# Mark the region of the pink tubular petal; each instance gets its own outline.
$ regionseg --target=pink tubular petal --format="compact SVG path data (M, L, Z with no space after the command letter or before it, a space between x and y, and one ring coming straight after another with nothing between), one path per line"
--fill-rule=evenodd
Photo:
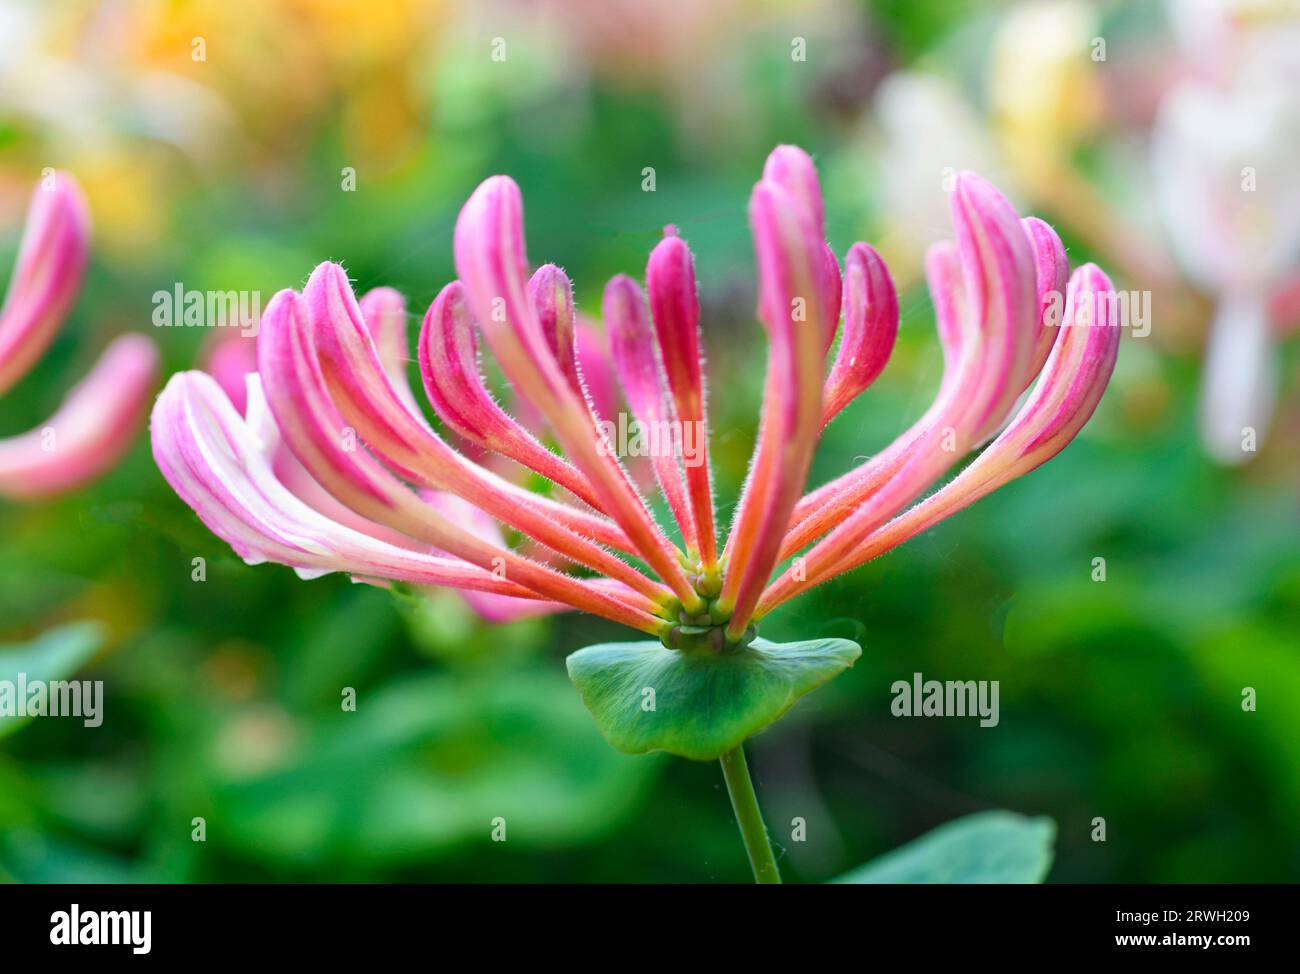
M419 340L420 369L427 395L439 417L462 437L487 449L502 454L537 472L594 505L596 498L585 478L570 465L542 445L516 420L499 406L488 389L479 368L476 325L464 301L463 289L459 282L451 282L437 297L427 313Z
M360 320L360 313L342 267L326 262L315 270L303 294L311 319L310 323L323 376L337 405L365 442L407 479L437 489L447 489L479 504L526 533L555 546L587 565L592 555L603 565L617 563L617 571L625 571L627 566L588 541L588 535L613 544L627 543L615 527L603 519L541 497L500 478L464 458L436 435L420 417L405 410L381 364L374 344Z
M694 534L692 547L698 552L705 575L717 576L717 548L702 371L702 354L699 330L700 311L692 255L687 245L673 231L653 249L647 265L646 280L653 321L665 377L683 432L692 431L697 455L686 460L684 466Z
M307 579L340 570L364 578L381 578L423 585L447 585L533 599L532 591L463 561L396 546L335 522L306 504L283 485L272 470L271 459L276 451L278 430L267 412L256 375L251 380L247 422L238 414L214 379L199 371L174 374L158 398L152 413L151 431L154 456L164 477L201 520L251 565L269 561L292 567Z
M357 431L338 413L321 371L310 330L310 314L301 296L288 290L277 293L266 307L258 339L258 370L270 407L286 443L311 474L325 489L352 509L382 523L403 510L405 488L377 463L360 442Z
M1059 325L1070 275L1068 258L1058 234L1050 225L1036 217L1026 217L1022 222L1033 248L1036 270L1036 293L1039 312L1038 331L1030 371L1035 377L1040 372L1055 342L1056 333L1055 328Z
M842 291L840 269L833 251L824 240L826 235L823 199L815 165L811 157L801 148L791 145L780 145L769 154L764 166L763 179L782 188L792 196L810 217L816 236L821 243L821 265L817 271L820 305L826 326L824 354L833 346L839 322Z
M958 379L962 356L963 343L968 330L965 324L970 314L960 260L955 245L949 241L942 241L928 247L925 258L925 274L935 313L936 323L943 355L943 376L938 398L942 399L945 391Z
M824 204L815 165L811 157L801 148L791 145L780 145L773 149L766 159L762 177L765 182L779 186L792 196L803 209L812 223L812 231L820 242L825 236Z
M967 171L957 176L952 202L954 227L974 328L969 353L978 357L979 367L961 389L962 397L969 395L970 405L961 418L960 438L970 437L969 447L985 440L1005 422L1008 413L1033 376L1032 366L1042 327L1037 307L1037 268L1029 238L1013 208L1001 193L983 178Z
M624 411L625 405L612 360L608 338L603 328L591 318L578 313L576 329L576 356L579 378L596 428L601 431L616 429L619 417ZM643 498L656 488L655 474L648 457L627 457L622 464L630 482ZM527 407L538 429L545 428L545 423L535 409ZM602 433L595 434L603 440L606 436Z
M1110 279L1091 263L1076 270L1069 283L1062 324L1055 331L1055 341L1037 385L1013 420L979 457L940 490L884 526L878 528L835 563L809 572L799 582L788 572L767 591L759 611L765 612L796 594L882 554L1057 455L1078 433L1091 417L1111 377L1117 356L1121 329L1111 317L1109 299L1114 293Z
M674 233L666 236L652 251L646 269L647 290L656 334L668 384L673 394L677 411L684 417L702 417L704 412L702 358L699 330L700 311L692 256L687 244Z
M571 607L560 603L525 597L509 596L497 593L461 589L457 592L468 607L487 623L504 624L570 610Z
M587 529L598 528L600 519L546 500L502 479L461 456L404 407L384 372L372 340L363 325L346 276L338 265L325 263L314 272L304 292L303 303L310 317L309 326L324 383L342 418L353 425L359 438L408 480L462 496L491 514L577 561L640 589L650 599L667 596L665 590L589 539ZM382 523L391 523L362 511ZM410 497L404 487L399 496Z
M1069 279L1063 322L1045 365L1039 384L1018 414L999 438L998 449L976 461L990 467L1007 458L1012 467L996 472L1000 484L1026 473L1056 455L1075 437L1092 416L1110 380L1117 358L1123 324L1111 315L1114 287L1108 276L1091 262L1078 268Z
M304 299L291 291L282 291L267 305L259 337L259 373L267 390L269 403L286 442L315 480L355 512L488 570L503 570L509 578L542 595L651 633L663 628L662 621L574 578L552 571L501 547L486 543L438 513L384 468L361 441L360 430L349 426L335 405L317 354L317 345L329 331L312 327L313 316ZM320 285L313 291L317 306L341 300L332 268L312 276ZM377 428L398 416L414 419L394 397L382 416L372 417ZM368 349L374 354L368 331L356 323ZM394 430L396 440L410 430ZM362 391L358 382L351 391Z
M34 191L19 252L0 315L0 394L24 376L49 345L75 297L86 264L88 248L89 216L85 200L73 176L59 171Z
M668 542L615 458L607 441L593 425L590 409L575 392L552 354L527 293L527 261L524 251L521 195L513 180L499 176L488 179L473 194L458 217L454 238L455 263L469 303L501 368L521 396L527 398L546 418L566 454L588 479L600 502L599 506L618 522L644 558L690 612L700 612L706 606L684 575L676 549Z
M608 339L604 331L585 315L578 315L576 329L576 358L580 381L594 418L598 421L616 419L622 408L622 400L611 356Z
M254 371L246 376L246 390L240 401L249 404L241 411L254 434L264 445L263 453L267 456L275 479L300 500L331 521L391 545L427 553L433 549L388 526L364 517L338 500L316 481L284 442L266 401L258 374Z
M259 417L250 417L250 426L254 426L254 419L269 425L272 432L266 438L267 443L277 445L277 449L267 451L275 478L293 495L333 522L394 546L416 551L428 552L435 549L385 525L362 516L338 500L316 481L288 447L284 445L263 396L260 407L263 414ZM261 395L260 378L254 372L249 385L257 387L257 394Z
M677 418L669 400L644 295L637 283L625 274L610 280L605 290L602 307L610 341L612 360L629 405L644 437L653 437L651 460L658 481L688 548L687 555L693 559L699 557L695 545L695 531L681 476Z
M616 419L622 405L605 335L589 316L577 312L572 300L572 286L564 272L552 264L540 267L529 282L529 297L550 348L564 377L578 398L586 403L596 423L609 418ZM517 397L511 407L521 426L540 439L548 433L547 421L527 398ZM641 483L640 479L633 476L633 483ZM583 498L595 506L594 500Z
M153 342L141 335L123 335L112 342L89 374L71 391L56 414L38 429L0 442L0 495L18 498L46 496L81 486L110 468L126 450L138 430L156 381L159 356Z
M803 489L821 421L821 389L824 364L824 331L819 286L823 249L812 213L782 187L764 180L757 185L751 197L750 210L760 281L759 313L767 325L771 346L760 437L726 550L728 567L718 605L732 614L727 631L732 639L740 637L776 562L793 508Z
M845 262L843 293L844 321L842 340L823 391L823 426L851 401L874 382L889 359L898 332L899 312L896 291L884 262L874 250L864 243L857 243L850 249Z
M551 351L561 371L577 395L584 396L577 359L576 315L571 282L562 270L553 264L545 264L534 273L528 284L529 299L535 309L546 345Z
M418 416L420 411L411 389L407 366L411 360L407 329L406 301L399 291L387 287L378 287L367 292L358 302L361 317L372 337L380 362L394 389L404 403Z
M823 355L827 354L834 345L840 324L843 295L843 278L840 266L829 244L823 242L823 254L822 267L819 274L819 283L821 298L820 305L825 323L825 337Z

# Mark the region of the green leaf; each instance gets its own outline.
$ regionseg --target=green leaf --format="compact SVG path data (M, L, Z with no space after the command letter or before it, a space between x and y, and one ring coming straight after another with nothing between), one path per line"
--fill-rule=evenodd
M0 645L0 685L12 686L16 694L20 674L24 674L29 685L37 681L47 682L66 679L91 658L103 642L103 632L98 624L91 622L78 622L47 631L26 644ZM0 738L14 732L31 718L27 716L10 716L0 712Z
M671 651L657 642L597 644L574 652L567 660L568 673L609 744L623 753L639 754L660 750L695 760L715 760L782 716L796 701L851 666L861 653L859 646L850 640L833 638L778 644L759 638L745 648L732 653Z
M1026 884L1043 882L1051 866L1056 828L1050 817L1031 818L1004 811L990 811L967 816L942 825L911 842L838 878L832 882L854 884Z

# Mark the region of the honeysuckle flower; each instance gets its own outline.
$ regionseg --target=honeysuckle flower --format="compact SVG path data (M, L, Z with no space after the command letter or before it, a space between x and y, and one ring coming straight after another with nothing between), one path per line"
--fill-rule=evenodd
M558 487L549 497L529 491L458 452L417 409L406 388L399 298L389 292L358 302L341 266L321 263L301 290L280 291L265 309L244 417L212 377L196 371L173 376L153 410L153 446L160 469L182 498L248 562L277 561L308 577L338 570L367 581L449 586L475 593L480 612L516 615L564 606L599 615L656 637L655 641L589 646L568 657L569 674L609 742L629 754L661 749L694 759L720 759L757 879L780 881L743 758L742 743L860 655L857 644L832 638L777 645L757 636L756 623L785 600L881 554L1058 454L1089 420L1110 378L1120 341L1106 276L1092 264L1070 271L1061 241L1047 223L1019 215L994 187L969 171L956 174L950 202L956 240L933 245L926 261L945 364L935 401L907 432L863 465L805 495L805 480L822 429L881 373L894 344L900 314L893 283L881 257L865 243L853 244L841 265L826 244L823 203L813 160L795 146L780 146L770 156L748 204L758 269L757 315L769 339L769 357L757 446L724 545L719 544L707 447L689 457L677 436L650 459L682 545L677 545L620 461L618 439L596 413L576 351L576 315L569 278L550 264L530 273L519 187L504 175L483 182L460 212L453 240L458 279L443 287L425 317L416 352L427 397L444 425L467 444L511 458ZM602 301L612 365L638 423L707 425L697 288L691 251L671 227L649 257L645 286L623 274L608 282ZM488 392L478 360L480 337L511 385L540 416L561 454L552 453ZM329 503L304 501L272 462L281 443ZM939 491L915 502L965 454L983 446L977 457ZM531 539L529 545L507 545L501 524Z
M44 497L80 486L107 470L126 449L138 428L154 386L158 356L154 344L142 335L123 335L112 342L86 378L73 388L51 419L26 433L0 440L0 495L18 499ZM24 235L0 316L0 395L24 377L52 342L76 296L87 259L90 217L79 187L69 173L48 173L33 195Z
M1201 434L1207 450L1222 463L1239 464L1250 458L1265 436L1273 412L1277 389L1276 336L1293 315L1292 301L1300 268L1300 187L1293 176L1295 155L1300 149L1300 71L1293 49L1246 45L1245 32L1237 30L1235 47L1252 51L1226 86L1211 80L1187 80L1174 87L1163 99L1152 134L1151 156L1158 201L1172 247L1188 277L1216 300L1207 349L1201 401ZM1293 37L1300 34L1300 18L1293 16L1289 24ZM1223 58L1215 62L1216 75L1226 70Z
M826 248L822 198L813 161L796 147L773 151L749 202L759 273L758 314L771 350L759 437L747 482L720 554L708 461L687 467L679 450L652 459L683 545L674 543L619 461L618 448L596 419L575 359L572 290L564 274L549 264L532 274L524 251L522 197L513 180L498 176L483 182L459 214L454 239L458 279L441 290L425 317L416 353L429 402L449 429L484 449L505 454L566 490L550 498L530 492L465 458L425 420L406 390L400 339L376 326L382 315L364 311L339 265L320 264L301 293L284 290L267 306L258 340L259 375L270 416L241 418L213 380L194 372L174 377L154 408L153 447L164 472L199 515L247 557L382 578L372 550L347 561L361 541L355 529L305 512L271 469L264 440L281 439L312 478L344 508L412 542L402 560L424 547L439 549L438 569L460 558L455 584L473 578L475 590L556 602L617 620L685 651L743 647L755 621L790 596L879 554L883 539L902 539L1044 461L1063 448L1089 418L1113 367L1120 330L1105 319L1109 281L1091 264L1069 276L1063 247L1051 228L1034 218L1022 220L993 186L968 171L957 175L950 202L957 240L935 245L926 260L945 360L944 380L931 408L892 445L855 470L804 495L808 467L822 428L881 373L899 323L897 301L887 269L869 245L854 244L841 267ZM650 256L645 288L626 275L611 280L602 300L616 372L637 421L707 423L693 260L685 242L671 230ZM563 454L551 453L488 392L478 363L481 338L512 385L543 418ZM452 496L604 578L574 576L524 556L447 507ZM965 454L991 440L975 463L934 497L902 513ZM1052 296L1066 300L1063 321L1051 321ZM806 551L773 581L781 560ZM1039 385L1018 411L1015 404L1037 378ZM399 297L383 292L395 315Z

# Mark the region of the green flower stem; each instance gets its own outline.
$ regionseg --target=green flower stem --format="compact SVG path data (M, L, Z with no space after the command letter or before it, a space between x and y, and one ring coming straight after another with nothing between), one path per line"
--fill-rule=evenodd
M748 769L742 745L737 745L734 749L722 755L720 759L725 780L756 882L760 884L778 884L782 882Z

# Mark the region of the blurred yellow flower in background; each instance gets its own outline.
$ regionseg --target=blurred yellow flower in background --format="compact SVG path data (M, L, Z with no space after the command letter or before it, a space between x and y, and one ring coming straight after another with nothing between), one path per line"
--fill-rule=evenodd
M1035 195L1050 191L1051 185L1071 163L1073 151L1079 144L1094 135L1102 115L1103 95L1093 58L1104 57L1104 39L1097 36L1097 13L1083 0L1046 0L1022 5L1008 15L997 32L991 64L989 98L994 130L1017 177Z
M423 133L427 52L443 15L441 4L402 0L378 4L339 0L273 0L252 5L212 0L128 3L87 2L42 6L4 1L0 10L0 122L16 132L15 144L0 168L0 200L16 209L34 170L57 164L75 171L85 185L107 251L147 256L165 241L170 203L178 192L222 172L245 166L251 179L263 171L289 171L323 128L338 124L344 165L386 172L406 162Z

